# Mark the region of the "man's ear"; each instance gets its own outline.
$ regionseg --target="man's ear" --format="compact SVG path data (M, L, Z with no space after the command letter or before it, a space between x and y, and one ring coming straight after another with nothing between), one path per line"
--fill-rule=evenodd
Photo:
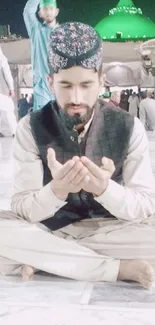
M56 8L56 18L58 16L60 11L59 8Z
M49 87L52 92L53 94L54 92L53 79L54 77L50 75L48 75L47 78L48 83Z
M106 78L106 76L104 72L102 72L100 76L100 87L104 87L105 82Z
M39 17L39 18L43 19L43 15L44 13L43 8L40 8L37 13Z
M99 77L99 92L101 92L104 87L106 78L106 76L104 72L103 71Z

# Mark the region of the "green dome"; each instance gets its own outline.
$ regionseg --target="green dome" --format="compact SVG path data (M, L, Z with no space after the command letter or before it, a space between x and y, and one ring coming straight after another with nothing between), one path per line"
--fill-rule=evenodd
M142 12L140 8L136 8L131 0L120 0L116 7L109 11L109 15L99 22L95 27L96 30L104 41L119 41L117 42L126 41L146 40L150 39L155 38L155 23L148 18L143 16Z

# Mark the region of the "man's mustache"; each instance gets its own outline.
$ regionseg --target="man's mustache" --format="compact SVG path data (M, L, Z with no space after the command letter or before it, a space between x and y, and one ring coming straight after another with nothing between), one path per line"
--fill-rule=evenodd
M83 103L78 104L78 105L74 103L70 103L66 105L65 106L65 111L69 109L69 108L76 107L76 108L81 107L88 109L89 109L89 106Z

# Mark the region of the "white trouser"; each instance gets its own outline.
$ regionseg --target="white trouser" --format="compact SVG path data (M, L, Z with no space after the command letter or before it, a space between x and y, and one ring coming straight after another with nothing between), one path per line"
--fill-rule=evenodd
M111 219L85 220L66 227L53 233L41 224L32 224L16 216L11 212L0 211L0 274L19 274L21 271L21 265L26 264L30 265L39 270L45 271L49 273L64 277L80 280L91 281L116 281L118 276L119 268L121 259L145 259L155 266L155 215L143 221L127 222Z

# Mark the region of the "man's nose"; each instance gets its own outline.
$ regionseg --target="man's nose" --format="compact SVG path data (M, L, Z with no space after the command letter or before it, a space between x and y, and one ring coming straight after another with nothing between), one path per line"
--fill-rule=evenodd
M79 88L75 88L72 90L71 97L71 102L75 104L75 105L79 105L82 101L82 93L80 89Z

